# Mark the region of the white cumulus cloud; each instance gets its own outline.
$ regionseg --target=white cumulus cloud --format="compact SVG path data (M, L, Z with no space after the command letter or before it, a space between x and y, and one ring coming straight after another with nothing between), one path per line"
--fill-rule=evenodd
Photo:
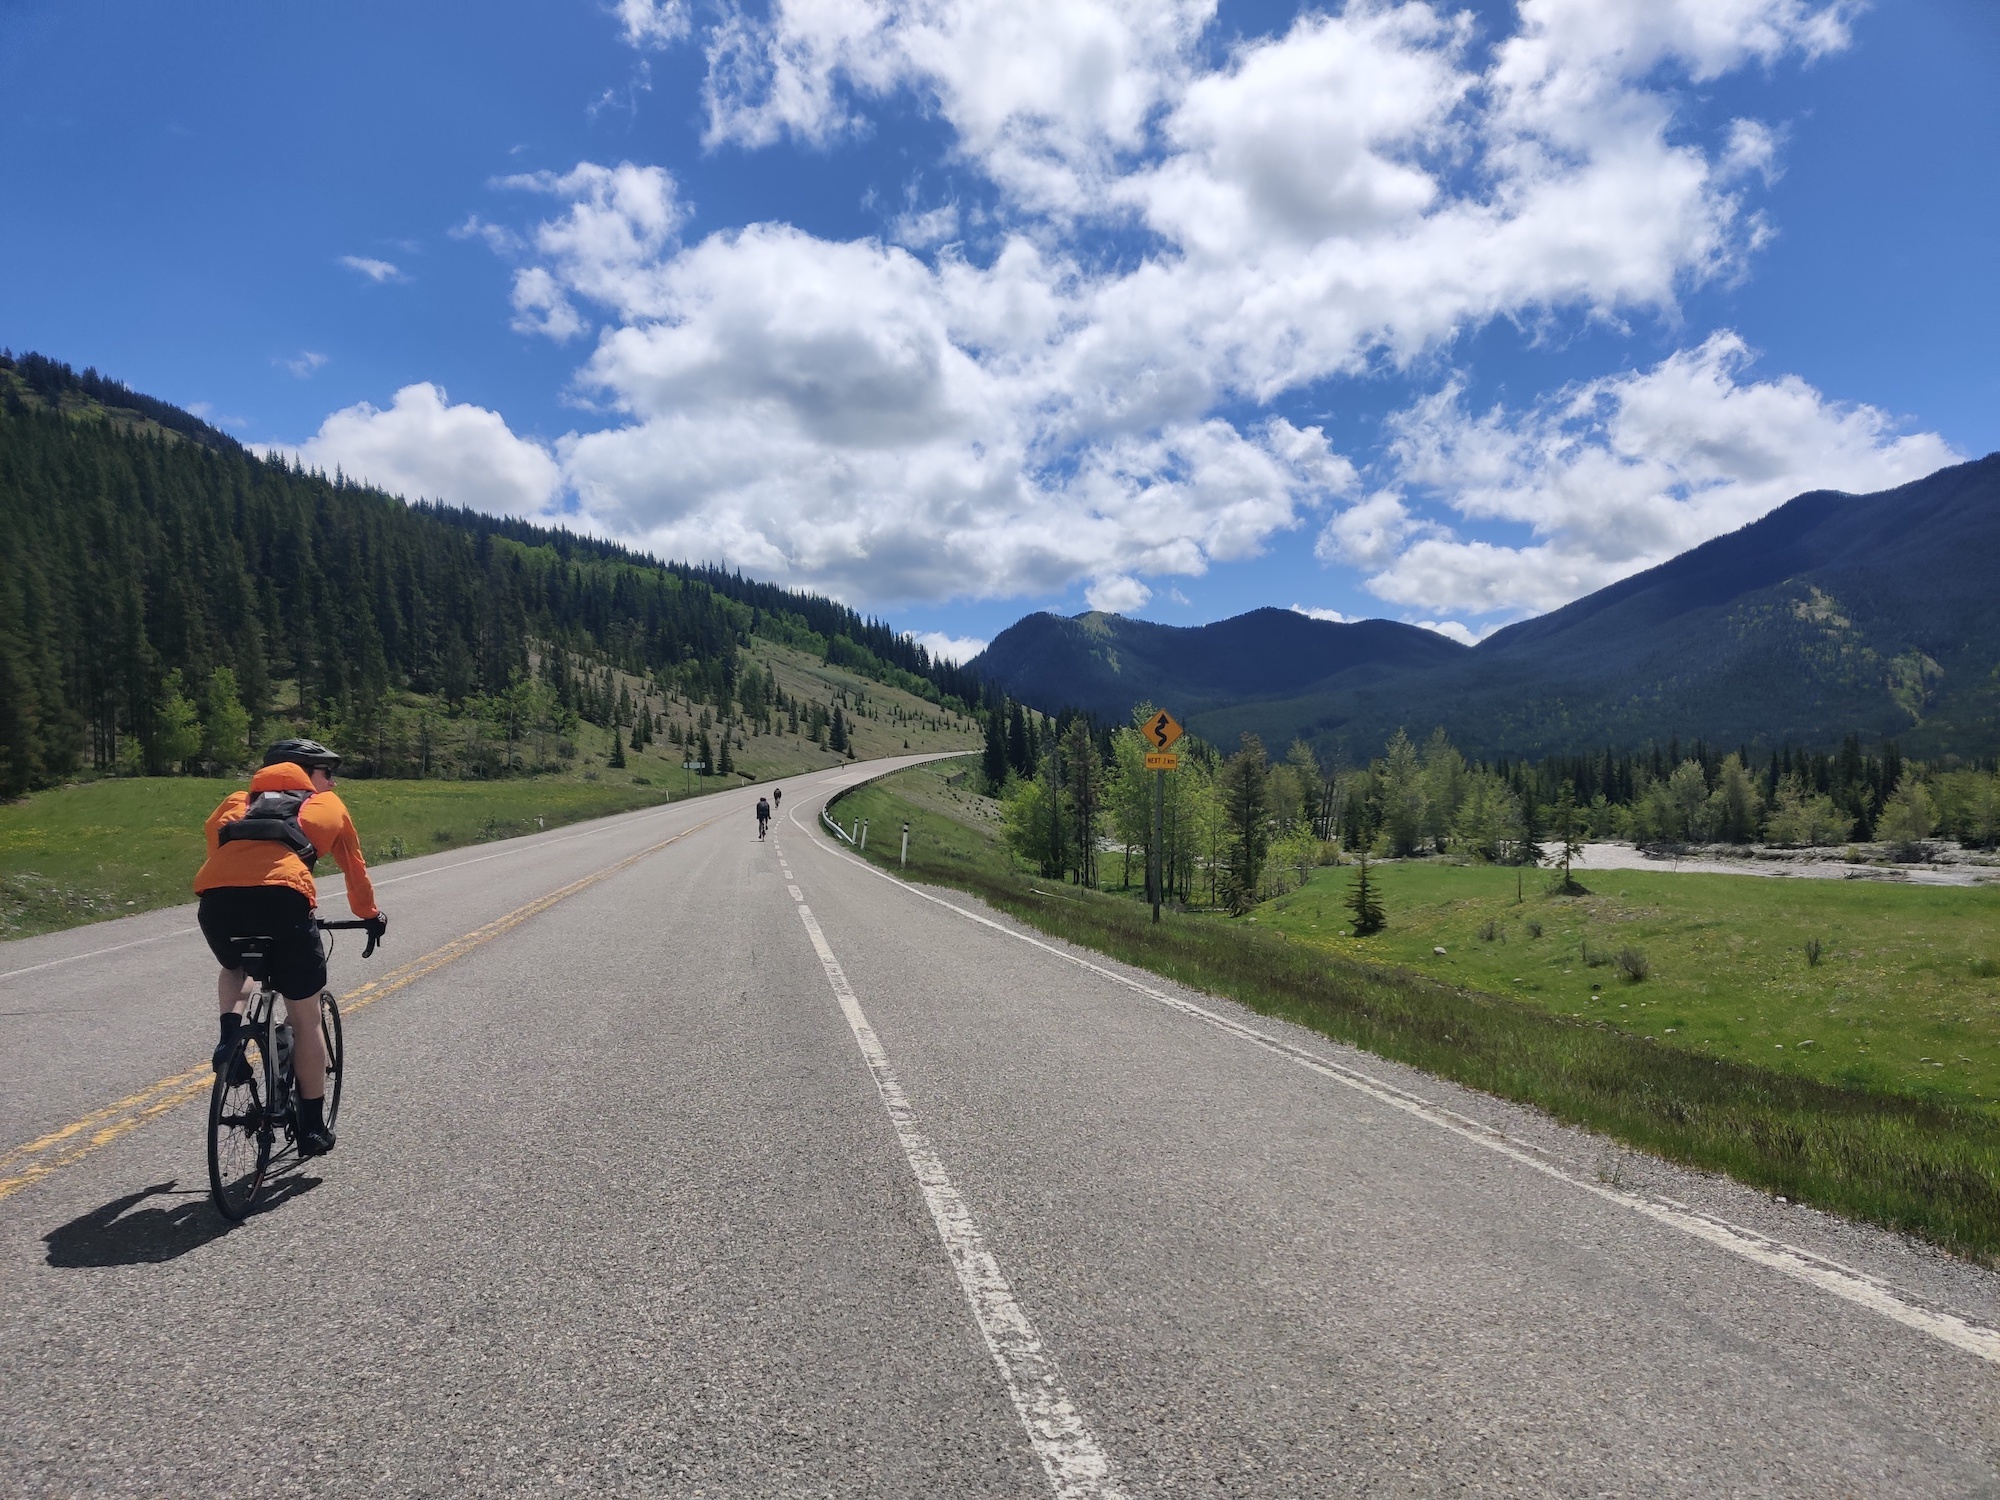
M499 413L469 404L450 404L443 389L427 382L402 387L385 410L364 402L333 412L297 453L305 463L330 473L337 469L409 499L430 498L498 514L531 515L540 512L557 492L562 476L554 458L540 446L513 433Z
M1497 622L1476 630L1462 622L1454 620L1427 620L1421 619L1408 622L1418 627L1442 635L1463 645L1473 646L1500 627Z
M641 48L667 46L687 35L690 29L688 7L684 0L617 0L616 10L627 44Z
M1151 115L1190 72L1192 50L1214 14L1216 0L935 0L777 0L762 22L734 10L708 39L708 141L765 146L785 136L820 144L857 124L856 102L914 88L950 122L962 152L1024 202L1065 212L1081 211L1122 155L1143 147Z
M1144 606L1152 598L1152 591L1144 583L1128 575L1112 575L1092 581L1086 592L1086 601L1092 610L1118 614L1130 613Z
M1467 413L1455 383L1395 418L1394 456L1405 483L1425 487L1465 520L1525 524L1534 539L1519 547L1433 532L1398 547L1367 585L1379 596L1397 603L1475 613L1545 611L1754 520L1801 492L1823 487L1864 493L1904 484L1960 457L1935 433L1902 434L1888 414L1872 406L1837 403L1794 375L1756 382L1742 378L1752 356L1739 336L1725 331L1648 369L1587 382L1525 412Z
M407 279L395 264L381 259L348 255L344 255L338 258L340 264L357 272L376 284Z
M555 445L563 482L591 525L671 555L707 556L868 603L1086 589L1094 607L1138 609L1172 578L1258 555L1301 532L1326 563L1363 569L1381 597L1439 616L1545 608L1742 515L1799 475L1900 473L1943 445L1895 437L1879 412L1836 404L1794 382L1739 383L1740 353L1713 341L1642 376L1613 376L1516 415L1468 416L1454 387L1407 416L1373 489L1319 429L1269 414L1272 402L1326 382L1418 367L1493 319L1674 317L1683 289L1742 269L1768 231L1745 195L1778 172L1782 131L1745 118L1718 141L1690 140L1677 115L1684 90L1745 67L1823 55L1847 44L1847 0L1521 0L1516 28L1489 50L1460 12L1421 0L1354 0L1216 52L1211 0L775 0L762 15L729 5L702 33L710 146L831 145L892 96L912 97L950 132L950 166L983 175L995 196L902 213L883 239L830 239L771 221L691 235L692 210L664 168L631 161L502 179L557 206L522 233L469 220L462 229L514 260L513 326L562 342L604 325L576 380L616 421ZM691 24L682 4L618 0L618 22L634 47L669 42ZM1771 408L1802 423L1755 466L1752 435L1716 439ZM1462 536L1440 522L1440 503L1466 521L1527 524L1527 547ZM1077 229L1131 233L1127 255L1085 253Z
M934 659L961 665L984 651L989 644L988 640L972 637L954 637L941 632L932 631L916 633L915 639Z

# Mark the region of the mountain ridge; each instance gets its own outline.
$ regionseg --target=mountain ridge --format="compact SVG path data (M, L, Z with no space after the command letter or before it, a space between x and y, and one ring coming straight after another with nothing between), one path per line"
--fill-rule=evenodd
M1227 639L1258 666L1225 692L1212 665L1190 672L1152 652L1142 673L1085 669L1061 631L1018 621L967 666L1037 707L1075 706L1120 719L1140 700L1171 708L1198 730L1225 743L1247 729L1279 744L1300 736L1320 747L1368 755L1399 727L1418 735L1439 724L1475 754L1531 755L1702 738L1715 743L1829 748L1849 733L1898 739L1922 754L1992 755L2000 740L2000 452L1873 495L1809 491L1744 526L1466 649L1408 625L1395 629L1439 641L1448 651L1358 658L1315 678L1310 661L1285 660L1286 640L1255 625L1292 612L1267 608L1202 627L1169 627L1092 615L1098 639L1128 649L1148 631L1175 631L1183 659L1206 660L1211 642ZM1346 632L1395 622L1367 621L1325 627Z

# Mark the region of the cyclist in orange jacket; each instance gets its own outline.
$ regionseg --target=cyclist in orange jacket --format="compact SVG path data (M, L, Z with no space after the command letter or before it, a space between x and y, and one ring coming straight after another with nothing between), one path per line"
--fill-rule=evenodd
M315 922L316 893L311 864L321 855L330 855L346 877L346 901L356 917L371 922L370 933L379 940L388 923L376 903L353 820L331 786L341 758L314 740L287 738L270 746L247 791L231 792L211 814L205 827L208 856L193 882L200 899L197 921L220 967L217 988L221 1036L213 1058L218 1071L227 1061L238 1033L250 985L237 939L254 936L270 939L265 949L270 983L286 999L300 1112L297 1134L301 1155L317 1156L333 1149L336 1139L324 1121L325 1057L321 1041L318 998L327 983L326 959Z

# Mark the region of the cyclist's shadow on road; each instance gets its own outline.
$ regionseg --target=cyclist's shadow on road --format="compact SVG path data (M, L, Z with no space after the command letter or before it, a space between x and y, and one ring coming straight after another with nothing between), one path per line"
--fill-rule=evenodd
M58 1268L94 1268L166 1262L202 1247L241 1227L221 1217L204 1189L182 1189L174 1179L121 1196L46 1233L47 1265ZM322 1179L295 1172L277 1174L256 1205L253 1215L265 1213L318 1186Z

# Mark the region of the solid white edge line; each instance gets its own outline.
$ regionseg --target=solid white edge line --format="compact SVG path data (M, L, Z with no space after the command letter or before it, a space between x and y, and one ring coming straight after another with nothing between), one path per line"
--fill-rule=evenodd
M1063 1386L1057 1364L1019 1303L931 1143L919 1128L916 1115L810 907L798 899L797 910L872 1077L972 1313L1055 1494L1062 1500L1122 1500L1103 1450Z
M1501 1131L1439 1106L1377 1078L1318 1055L1194 1003L1176 997L931 894L827 845L807 828L807 834L825 852L966 919L1043 950L1260 1047L1568 1185L1682 1231L1702 1241L1813 1286L1992 1363L2000 1365L2000 1331L1947 1311L1924 1306L1906 1293L1863 1272L1674 1201L1619 1189L1575 1176L1535 1150L1507 1138Z
M105 955L195 932L199 929L191 926L177 929L87 952L50 960L11 971L0 972L0 981L86 959Z

